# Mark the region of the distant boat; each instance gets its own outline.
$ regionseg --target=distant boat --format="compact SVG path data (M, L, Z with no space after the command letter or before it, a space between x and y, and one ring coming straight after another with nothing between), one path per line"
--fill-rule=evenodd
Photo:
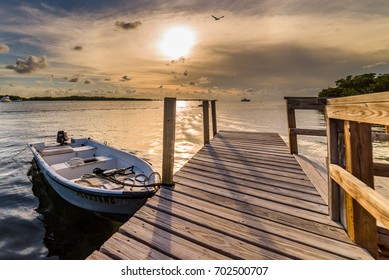
M250 102L251 100L246 98L244 98L240 100L242 101L240 102Z
M10 96L3 96L0 102L12 102L10 98L8 97Z
M67 132L59 131L57 135L58 145L47 145L43 142L30 143L29 147L40 170L46 180L59 195L70 203L84 209L103 214L129 214L134 212L144 203L146 199L153 196L160 187L159 175L149 163L134 155L100 143L89 138L72 138L71 143L67 144Z

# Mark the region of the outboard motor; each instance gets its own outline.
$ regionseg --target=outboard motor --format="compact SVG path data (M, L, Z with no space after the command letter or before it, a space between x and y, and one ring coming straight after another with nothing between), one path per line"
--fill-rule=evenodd
M59 144L62 145L66 144L66 143L69 139L68 140L67 132L65 131L58 131L57 134L57 143L61 143Z

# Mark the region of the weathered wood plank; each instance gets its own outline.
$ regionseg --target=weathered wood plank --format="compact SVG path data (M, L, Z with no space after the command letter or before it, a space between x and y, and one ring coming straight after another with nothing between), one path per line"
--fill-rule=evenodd
M242 176L246 172L252 174L258 174L259 177L263 174L268 174L280 176L288 178L292 178L300 180L309 180L304 173L291 171L273 167L256 165L249 165L244 162L244 158L241 158L241 161L230 162L226 161L222 157L221 159L204 157L197 156L192 158L191 163L196 164L203 164L204 166L215 167L221 167L228 171L232 171L241 172Z
M284 97L285 101L286 99L287 107L288 107L292 109L299 109L318 110L323 110L324 107L328 98L324 98L316 97L318 98L312 97Z
M185 168L189 168L203 171L204 173L208 168L208 172L217 174L220 176L229 176L234 177L238 179L253 180L269 179L275 181L287 183L297 185L302 185L314 188L311 182L307 179L286 178L288 176L280 176L266 173L256 174L249 171L233 169L234 168L228 169L227 167L221 168L214 166L198 164L194 162L186 164Z
M171 260L172 258L162 253L139 242L120 233L115 233L109 240L108 242L104 243L100 249L101 252L106 254L115 259L141 260Z
M293 155L289 154L289 151L275 151L269 150L265 147L258 148L254 147L249 148L245 147L228 146L224 144L220 146L218 143L212 143L212 147L208 147L207 151L210 153L217 151L217 154L231 156L236 159L236 158L245 159L251 159L259 161L259 162L269 160L280 163L287 163L293 165L291 166L296 166L296 162L294 160ZM288 153L288 156L284 157L280 156L285 153Z
M338 120L328 119L326 129L327 127L327 144L328 164L336 164L344 167L343 161L344 157L341 155L344 155L343 151L344 147L342 140L341 134L344 130L343 122ZM339 186L329 175L328 180L328 196L329 214L332 220L339 222L342 220L341 215L341 191Z
M231 213L234 221L244 224L250 225L250 219L258 220L259 219L269 221L291 230L296 229L348 243L352 243L345 233L343 228L329 219L324 219L317 221L294 216L289 213L285 213L279 212L259 206L253 205L247 205L245 202L237 201L233 199L223 197L216 200L217 195L211 194L204 195L204 192L196 190L190 193L188 187L177 184L179 190L174 192L164 189L157 193L158 206L166 203L167 207L173 208L173 203L187 206L193 209L220 216L226 218L227 213Z
M241 239L239 240L225 234L220 233L205 227L205 219L203 224L199 225L162 211L157 211L148 207L144 207L139 211L141 219L145 222L150 222L162 229L172 232L172 234L179 236L196 244L201 247L210 249L223 255L228 256L234 259L291 259L292 255L289 256L284 253L278 253L273 250L268 250L259 246L255 246ZM218 224L219 229L226 226ZM191 221L190 217L187 218Z
M283 182L275 181L270 179L262 178L256 178L252 180L248 179L248 178L243 182L240 177L236 177L231 174L227 177L216 173L205 173L201 170L191 169L184 167L179 171L181 172L174 175L178 178L186 178L190 180L198 181L203 182L205 181L211 184L228 181L241 186L245 186L253 188L266 188L268 187L273 189L273 192L284 192L282 191L298 192L302 194L302 195L306 194L316 196L318 196L317 190L313 187L296 184L286 184Z
M86 260L113 260L113 259L101 252L96 250L97 251L92 252L92 254L88 256Z
M224 153L207 150L201 149L196 155L191 158L193 159L202 158L219 160L220 159L227 163L242 163L249 166L257 166L270 169L282 169L286 172L292 172L296 174L305 174L301 169L300 165L296 164L291 161L286 162L282 161L272 160L268 158L262 158L243 156L245 157L235 155L230 153Z
M352 122L345 122L345 139L346 161L346 170L374 190L374 180L371 135L371 125L369 124ZM361 245L369 251L372 255L377 256L377 231L376 220L369 211L362 207L357 200L349 199L350 194L346 191L345 198L346 196L347 222L348 227L347 231L349 235L356 243Z
M295 109L290 107L289 103L287 106L287 113L288 133L289 145L290 153L293 154L298 154L298 150L297 135L293 133L292 134L292 130L296 128L296 122Z
M210 205L202 205L207 211L203 211L199 208L189 207L183 204L172 204L160 196L159 199L152 200L148 205L157 210L165 211L167 214L192 221L208 221L207 223L197 222L202 226L219 232L224 235L239 239L279 253L298 257L302 259L321 259L356 258L360 258L360 251L358 247L350 243L346 243L315 234L309 233L305 231L276 223L262 218L258 218L250 215L237 215L236 211L229 209L220 210ZM369 258L368 253L364 257Z
M152 248L158 250L166 255L170 256L175 259L204 259L202 260L212 259L216 260L221 259L230 259L232 258L196 244L172 233L169 229L165 230L157 227L149 221L145 222L137 217L132 217L129 221L129 223L125 223L119 230L119 232L142 242Z
M326 130L314 129L309 129L295 128L291 128L290 131L291 134L301 135L318 136L326 136Z
M381 163L374 163L374 175L379 176L385 177L389 177L389 164Z
M187 185L191 185L191 182L202 184L205 180L207 182L204 185L209 192L211 188L221 188L235 192L239 195L240 194L251 195L255 197L271 199L277 201L281 201L286 204L299 204L301 199L303 203L305 202L312 203L316 205L325 206L326 209L326 205L322 198L316 193L309 195L309 194L296 191L288 189L280 188L276 188L271 186L263 185L259 185L221 181L199 175L195 175L185 172L180 172L180 174L175 177L177 183L181 183Z
M163 132L164 130L163 138L162 173L162 181L164 185L171 185L173 182L174 158L175 133L176 113L176 98L164 98L164 117Z
M137 259L200 259L204 260L237 259L371 259L370 255L353 243L340 225L329 218L327 206L294 157L288 153L287 146L278 134L273 133L233 132L221 132L183 167L174 176L175 188L162 188L109 240L100 248L100 252L92 254L90 258Z
M326 113L329 118L345 120L368 123L378 124L385 125L389 125L389 102L376 102L372 103L354 104L336 105L326 106Z
M389 92L380 92L382 93L363 94L355 96L352 96L337 98L328 99L327 103L328 105L347 104L365 103L369 103L373 100L376 102L389 102Z
M210 131L209 126L209 103L208 101L204 101L202 102L203 108L203 130L204 144L209 144L210 140L210 136L209 135Z
M219 190L212 188L207 188L207 184L197 182L194 184L190 184L186 185L182 183L176 182L180 184L180 189L174 189L178 192L185 192L189 195L192 195L198 198L205 199L224 206L227 202L229 207L235 207L238 205L243 208L248 207L254 209L256 206L278 212L315 221L322 223L327 223L331 224L330 220L326 214L327 211L325 206L316 206L316 211L309 209L286 204L280 202L269 200L265 198L254 198L247 195L242 195L226 190Z
M352 175L342 168L336 165L331 164L329 169L331 177L336 181L356 200L379 221L389 228L389 206L386 198L372 189L367 185Z
M215 100L211 100L211 110L212 122L212 126L213 136L217 136L216 135L218 131L217 126L217 119L216 115L217 117L216 110L216 102Z
M328 205L328 179L323 177L321 173L319 172L317 168L314 168L310 160L307 158L303 156L299 155L295 155L296 159L299 163L301 167L305 172L308 178L312 183L323 199L326 204Z

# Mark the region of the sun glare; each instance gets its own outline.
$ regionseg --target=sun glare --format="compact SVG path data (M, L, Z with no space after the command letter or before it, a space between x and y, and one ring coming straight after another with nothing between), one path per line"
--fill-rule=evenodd
M185 56L189 53L195 42L194 34L189 28L185 27L176 27L170 29L165 33L161 42L159 46L162 53L171 59L175 59L180 57Z

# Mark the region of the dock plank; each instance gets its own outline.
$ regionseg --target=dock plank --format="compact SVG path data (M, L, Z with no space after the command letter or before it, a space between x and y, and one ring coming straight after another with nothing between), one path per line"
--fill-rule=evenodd
M277 133L240 132L221 131L174 175L175 189L163 188L153 197L127 222L122 225L117 233L107 240L99 250L91 254L88 259L161 259L261 259L372 259L371 255L352 242L342 227L329 218L326 202L316 188L311 178L304 171L294 156L290 154L287 145Z

